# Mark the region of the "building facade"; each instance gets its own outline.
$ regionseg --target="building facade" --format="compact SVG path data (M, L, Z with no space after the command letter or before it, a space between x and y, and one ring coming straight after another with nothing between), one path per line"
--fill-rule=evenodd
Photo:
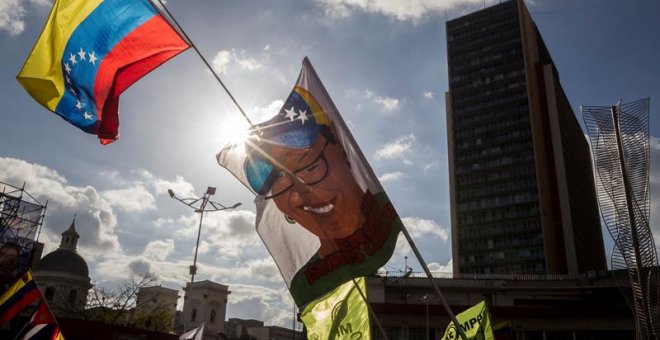
M204 329L203 340L213 340L217 339L219 333L224 333L225 329L225 324L226 310L229 293L228 286L207 280L202 281L186 283L182 317L182 321L184 328L184 333L197 327L204 322Z
M520 273L539 274L580 273L607 268L588 143L559 81L558 73L538 30L522 0L513 0L446 22L449 75L449 90L446 95L448 149L452 230L453 269L455 273Z
M163 332L173 332L176 313L177 301L179 297L177 290L167 288L160 286L152 286L150 287L141 287L136 295L136 305L134 313L142 317L144 321L144 327L148 329Z
M635 338L635 321L620 288L629 289L629 283L613 278L610 272L601 271L578 275L503 275L471 274L455 275L451 278L434 278L435 282L455 315L484 300L487 302L496 338L517 340L548 339L626 340ZM409 277L369 277L367 281L370 304L389 339L428 340L441 339L450 321L445 308L428 279L421 273L414 273ZM372 320L372 339L386 339Z

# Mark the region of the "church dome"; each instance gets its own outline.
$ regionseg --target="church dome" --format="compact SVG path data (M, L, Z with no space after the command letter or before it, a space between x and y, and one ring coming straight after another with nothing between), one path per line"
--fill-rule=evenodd
M53 273L54 272L62 274L76 275L89 280L89 270L86 262L76 251L79 235L75 229L75 217L69 228L62 233L62 238L61 243L58 249L46 255L38 262L34 268L34 273L45 272Z
M60 248L48 254L42 258L34 268L34 272L59 272L76 275L84 277L88 277L89 273L88 267L86 262L77 252Z

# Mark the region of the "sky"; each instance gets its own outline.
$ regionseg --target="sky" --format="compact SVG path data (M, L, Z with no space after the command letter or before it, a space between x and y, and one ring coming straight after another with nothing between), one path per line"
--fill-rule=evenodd
M39 106L14 80L44 24L52 2L48 0L0 0L0 180L20 187L24 182L29 193L48 206L40 239L45 245L45 253L55 250L75 213L79 252L88 262L93 285L112 286L131 275L150 270L158 275L161 285L180 290L189 279L188 266L192 263L199 215L167 195L169 187L180 197L200 197L209 185L218 188L212 200L227 205L242 202L237 210L209 213L204 216L196 280L213 280L230 286L227 317L258 319L269 325L292 326L293 302L276 267L254 229L255 212L252 194L217 163L214 157L236 131L246 128L246 122L197 54L190 49L155 70L128 89L120 98L120 139L106 147L99 144L95 135L86 134ZM451 241L444 95L448 87L446 54L445 21L483 8L484 0L308 0L169 0L165 4L199 50L217 72L253 122L260 122L276 114L294 85L304 56L308 56L432 271L451 272ZM660 39L659 2L651 0L534 0L526 3L556 64L562 85L581 123L580 105L607 105L651 96L651 158L652 220L655 235L659 235L660 185L660 128L655 101L660 96ZM401 273L407 264L416 271L422 271L408 245L401 241L385 270Z

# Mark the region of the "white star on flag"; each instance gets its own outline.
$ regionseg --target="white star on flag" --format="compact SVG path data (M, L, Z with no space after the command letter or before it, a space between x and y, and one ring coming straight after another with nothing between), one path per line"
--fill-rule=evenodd
M89 113L85 111L83 115L84 119L87 120L92 120L93 117Z
M89 62L93 64L94 66L95 64L95 60L96 62L97 58L95 55L95 52L93 51L87 55L89 55Z
M83 106L80 100L77 100L76 107L77 108L80 110L81 110Z
M68 75L67 77L66 75L66 82L69 84L71 84L71 80Z
M295 119L296 113L294 108L293 106L288 110L286 110L284 111L288 113L285 116L285 118L291 119L289 120L292 121Z
M66 63L64 64L65 68L65 70L68 74L69 73L71 72L71 68L68 63Z
M310 120L309 119L307 116L306 110L301 110L299 113L299 119L300 119L302 124L304 125L306 120Z
M69 60L71 61L72 65L75 65L77 63L75 55L72 53L70 53L70 56Z
M86 60L85 56L86 54L82 48L81 48L79 52L77 53L80 57L80 60Z
M70 90L73 94L74 96L78 94L77 93L73 87L71 87Z

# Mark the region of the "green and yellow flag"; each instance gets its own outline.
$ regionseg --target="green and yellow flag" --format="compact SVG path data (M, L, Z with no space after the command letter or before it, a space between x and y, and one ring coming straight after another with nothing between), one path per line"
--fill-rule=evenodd
M353 281L349 281L345 283L318 299L313 301L305 307L301 315L301 318L307 329L308 339L312 340L333 339L371 339L371 331L368 307L354 283L354 281L366 297L366 282L364 276Z
M491 324L491 318L485 302L485 300L455 316L468 339L483 340L495 340L495 338ZM453 322L450 323L442 339L443 340L451 340L460 339L460 336Z

